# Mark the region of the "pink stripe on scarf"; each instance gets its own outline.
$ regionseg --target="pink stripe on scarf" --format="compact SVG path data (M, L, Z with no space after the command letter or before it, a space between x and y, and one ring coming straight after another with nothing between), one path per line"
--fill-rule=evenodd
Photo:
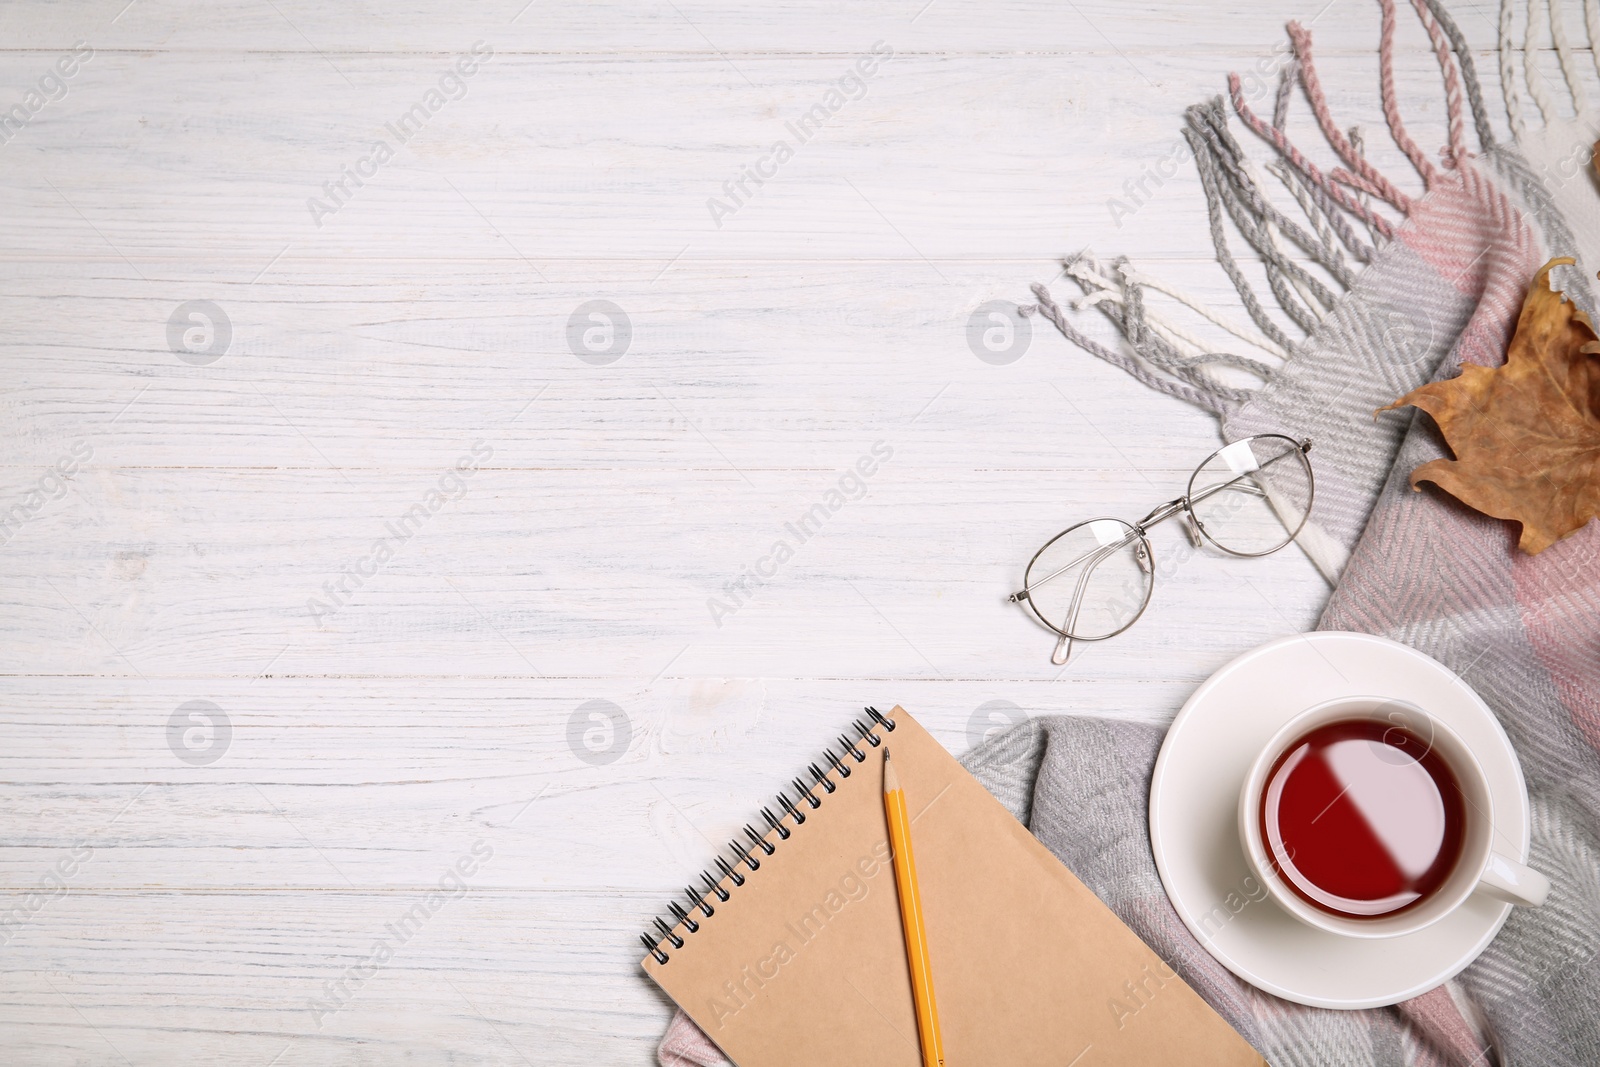
M1398 1010L1413 1026L1418 1036L1425 1038L1437 1055L1432 1061L1444 1064L1472 1064L1476 1067L1493 1067L1496 1061L1484 1037L1462 1013L1447 986L1439 986L1398 1006ZM1414 1063L1420 1065L1430 1061L1419 1053Z
M659 1067L734 1067L731 1063L681 1009L677 1009L657 1049Z
M1576 727L1591 746L1600 751L1600 633L1594 626L1600 615L1600 577L1592 563L1600 557L1600 524L1592 520L1586 527L1534 557L1517 551L1513 558L1512 575L1525 629L1537 658L1549 674Z

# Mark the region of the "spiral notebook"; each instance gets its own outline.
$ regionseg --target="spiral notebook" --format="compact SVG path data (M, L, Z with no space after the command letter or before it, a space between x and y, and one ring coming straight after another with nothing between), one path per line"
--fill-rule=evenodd
M764 833L749 829L750 846L720 860L700 893L672 906L672 924L659 919L642 967L739 1067L809 1067L838 1063L919 1067L917 1031L882 802L880 746L889 743L913 819L913 839L947 1065L1096 1066L1179 1063L1217 1067L1260 1067L1266 1062L1042 845L902 708L885 716L872 711L808 779L779 795L779 811L764 810Z

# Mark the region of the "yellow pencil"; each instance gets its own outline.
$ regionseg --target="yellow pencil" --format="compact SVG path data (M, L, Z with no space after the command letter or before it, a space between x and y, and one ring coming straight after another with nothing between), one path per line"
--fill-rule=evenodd
M944 1061L929 960L929 955L910 835L911 823L904 794L890 760L889 751L885 746L883 770L884 802L916 1013L923 1067L943 1067Z

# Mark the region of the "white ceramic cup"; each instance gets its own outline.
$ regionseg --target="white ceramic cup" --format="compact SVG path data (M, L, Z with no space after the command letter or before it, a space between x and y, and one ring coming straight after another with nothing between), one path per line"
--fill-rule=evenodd
M1273 736L1253 762L1241 788L1238 809L1239 830L1249 866L1279 906L1304 923L1329 932L1357 938L1386 938L1411 933L1441 920L1461 906L1476 891L1511 903L1537 907L1543 903L1551 885L1545 876L1495 849L1492 796L1483 766L1457 734L1413 704L1388 698L1358 695L1321 703L1294 717ZM1455 775L1465 802L1463 846L1459 861L1441 886L1419 902L1391 914L1349 919L1311 905L1287 885L1271 860L1259 824L1263 789L1275 762L1296 740L1324 724L1365 718L1410 730L1439 754Z

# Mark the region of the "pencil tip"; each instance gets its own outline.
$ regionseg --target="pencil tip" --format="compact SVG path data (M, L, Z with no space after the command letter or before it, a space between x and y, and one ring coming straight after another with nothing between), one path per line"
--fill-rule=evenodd
M890 758L890 754L889 750L887 746L885 746L883 754L884 756L884 760L887 764Z

